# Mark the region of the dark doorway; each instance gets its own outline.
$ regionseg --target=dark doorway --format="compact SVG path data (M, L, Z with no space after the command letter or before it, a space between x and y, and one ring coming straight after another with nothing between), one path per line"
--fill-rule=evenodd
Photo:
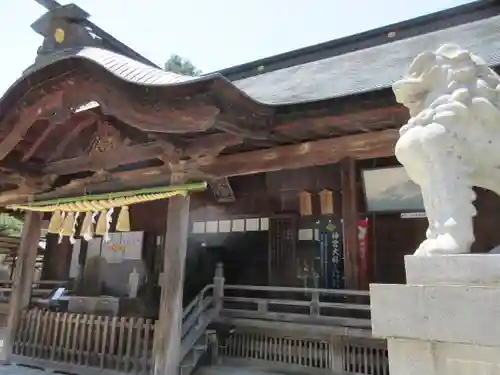
M186 273L184 295L185 303L189 303L205 285L212 283L217 262L222 262L224 266L225 283L235 285L268 285L267 273L268 265L268 231L255 231L255 232L227 233L221 233L207 234L191 239L189 246L189 254L186 264Z

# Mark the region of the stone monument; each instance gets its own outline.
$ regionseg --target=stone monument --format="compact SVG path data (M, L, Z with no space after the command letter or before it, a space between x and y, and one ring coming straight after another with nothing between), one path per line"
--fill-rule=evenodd
M409 108L411 119L400 130L400 137L396 145L395 154L412 180L420 186L429 223L426 238L413 255L405 258L407 285L371 284L372 321L373 335L388 338L390 375L500 375L500 254L468 254L474 239L472 220L476 213L473 203L475 199L474 186L482 187L500 194L500 155L496 148L500 146L500 78L482 59L455 45L445 44L435 52L425 52L416 57L405 77L392 85L397 101Z

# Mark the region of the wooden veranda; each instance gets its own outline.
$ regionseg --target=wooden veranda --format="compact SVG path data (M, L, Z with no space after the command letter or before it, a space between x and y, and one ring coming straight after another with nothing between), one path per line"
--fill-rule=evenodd
M179 352L180 364L179 375L190 374L202 364L267 367L271 364L278 370L299 370L319 375L336 374L389 375L386 341L371 337L369 296L367 291L355 291L236 285L225 285L221 265L212 283L207 285L183 311L181 337ZM20 364L70 373L87 374L111 373L150 374L155 366L155 355L154 338L160 322L149 319L133 317L112 317L89 314L61 313L31 309L22 312L14 342L12 359ZM237 327L237 333L226 338L213 328L219 325ZM249 297L249 293L272 293L273 298ZM240 297L245 292L247 297Z

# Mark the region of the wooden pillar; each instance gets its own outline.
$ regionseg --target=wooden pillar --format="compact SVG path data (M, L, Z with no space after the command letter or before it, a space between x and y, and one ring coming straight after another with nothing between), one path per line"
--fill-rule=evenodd
M67 280L69 277L69 270L73 253L73 246L67 238L63 238L63 242L58 243L59 240L58 235L50 233L46 237L46 247L41 278L43 280Z
M341 162L341 177L342 211L344 234L344 263L345 289L359 289L359 269L358 234L358 201L356 179L356 167L355 160L351 159L346 159Z
M155 327L154 364L154 375L174 375L178 373L178 369L181 340L181 336L183 289L189 220L189 196L178 195L169 199L165 245L163 257L163 271L161 275L161 293L158 323Z
M29 306L35 266L42 223L42 214L35 212L27 212L25 215L21 238L21 242L18 252L18 256L13 277L13 285L9 303L9 310L7 320L7 326L4 331L3 344L0 350L0 362L7 362L12 354L12 347L21 312Z
M221 314L220 313L223 307L224 287L225 280L224 276L224 272L223 263L219 262L216 266L215 275L213 280L214 286L214 303L217 314Z

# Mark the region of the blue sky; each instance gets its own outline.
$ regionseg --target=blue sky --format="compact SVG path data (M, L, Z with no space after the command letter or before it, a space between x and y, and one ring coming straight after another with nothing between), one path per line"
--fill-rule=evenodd
M388 0L213 0L75 0L75 2L90 13L92 21L151 60L161 65L173 53L186 57L206 73L283 52L349 35L469 2L465 0L424 0L412 1ZM9 86L33 60L42 39L30 29L29 25L44 13L44 9L33 0L8 0L9 5L3 5L0 17L0 40L2 51L0 82L0 93L4 92ZM59 1L64 4L70 1Z

